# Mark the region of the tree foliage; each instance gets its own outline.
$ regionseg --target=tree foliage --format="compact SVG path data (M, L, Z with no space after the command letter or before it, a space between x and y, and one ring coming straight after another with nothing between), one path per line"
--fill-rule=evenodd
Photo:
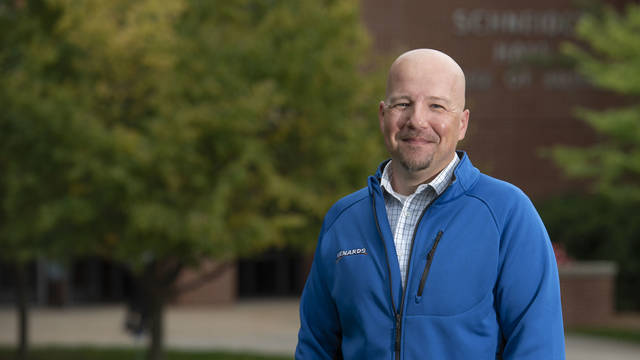
M135 264L151 257L176 256L191 261L202 255L232 256L283 241L290 232L317 225L317 220L335 198L359 185L381 156L374 117L375 91L380 89L380 81L361 71L369 64L368 41L360 23L355 2L346 1L138 1L28 1L23 10L3 10L2 105L4 188L3 208L13 227L17 217L25 219L20 230L33 235L63 231L80 248L92 249L98 241L100 250ZM16 207L27 204L27 195L36 196L39 190L51 194L52 202L32 201L29 216L22 216Z
M640 5L630 3L622 13L608 7L585 14L577 24L576 34L580 43L567 43L563 48L564 53L574 60L577 69L595 88L618 94L627 105L603 110L579 109L577 115L594 129L600 139L592 145L585 147L556 146L551 152L555 161L569 176L588 180L591 192L588 197L572 196L549 202L543 209L542 213L553 237L567 244L570 252L583 259L604 258L617 261L620 267L618 283L618 303L622 309L637 310L640 303L640 213L640 107L637 100L640 95Z
M160 299L160 311L175 277L184 266L195 265L205 258L230 259L275 245L292 244L311 249L323 213L336 198L365 184L365 178L382 156L375 116L377 96L382 93L382 78L373 70L376 64L359 17L357 1L293 0L162 1L158 0L31 0L0 6L0 107L0 165L2 169L1 247L34 256L42 252L42 243L51 247L47 254L97 253L128 264L155 285L152 298Z
M597 88L613 92L628 98L631 105L601 111L585 109L578 110L577 115L589 124L602 138L598 143L585 148L557 147L554 151L554 158L569 175L592 179L595 191L605 195L615 201L640 203L640 106L636 103L640 92L640 7L636 4L629 4L623 15L608 7L599 14L587 14L579 21L576 31L579 40L585 43L586 47L575 44L566 44L563 52L575 60L578 71Z

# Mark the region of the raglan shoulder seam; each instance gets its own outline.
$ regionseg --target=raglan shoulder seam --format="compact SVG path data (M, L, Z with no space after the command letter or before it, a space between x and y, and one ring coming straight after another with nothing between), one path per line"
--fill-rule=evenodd
M356 204L365 199L369 197L368 191L364 191L368 188L364 188L344 197L336 202L328 212L338 212L334 215L333 215L325 225L325 234L331 228L342 215L346 211ZM364 193L359 196L356 195L360 192ZM356 197L353 199L347 199L350 197Z
M325 233L330 230L335 223L342 215L346 211L356 204L365 199L369 197L368 193L366 191L362 191L367 189L364 188L343 198L334 204L332 210L337 212L332 218L326 225L324 232ZM354 196L354 198L359 191L364 193L349 202L346 201L349 196ZM346 204L342 205L341 202L347 202ZM343 206L341 209L337 209L341 206Z
M477 199L479 201L486 207L490 214L495 226L498 233L501 233L500 225L498 223L495 213L489 203L480 196L479 195L468 192L466 196Z

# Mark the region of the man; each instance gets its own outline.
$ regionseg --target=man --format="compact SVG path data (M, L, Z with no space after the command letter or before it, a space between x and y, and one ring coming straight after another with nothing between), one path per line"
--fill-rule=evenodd
M392 64L388 78L386 98L379 106L380 125L391 160L381 164L376 174L368 179L368 187L338 200L325 217L311 271L302 296L300 308L301 324L295 359L496 359L541 360L564 359L564 340L557 266L546 230L529 199L516 187L480 173L471 163L465 152L456 151L457 142L465 137L470 112L465 107L465 82L463 72L453 59L441 52L429 49L418 49L403 54Z

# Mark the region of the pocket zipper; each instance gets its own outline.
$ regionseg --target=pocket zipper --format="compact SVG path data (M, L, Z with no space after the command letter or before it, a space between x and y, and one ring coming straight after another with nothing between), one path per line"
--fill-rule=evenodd
M422 296L424 288L433 259L436 249L443 234L443 230L440 230L437 235L435 239L434 243L431 249L427 255L427 262L421 278L420 283L417 294L418 298Z

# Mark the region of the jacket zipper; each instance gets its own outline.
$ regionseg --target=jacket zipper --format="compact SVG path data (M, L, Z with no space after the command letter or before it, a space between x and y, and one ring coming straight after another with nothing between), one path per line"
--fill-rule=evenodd
M400 359L399 358L400 332L398 330L401 324L401 314L397 312L394 299L390 264L389 257L389 253L385 243L378 219L375 204L375 197L372 193L371 197L372 201L372 210L378 233L384 247L389 280L390 297L392 305L392 309L395 321L396 331L395 336L396 334L394 349L396 354L396 359Z
M443 230L440 230L437 235L435 239L434 244L429 252L427 256L427 262L421 278L420 283L417 294L418 296L422 296L426 280L428 276L429 272L433 259L436 249L443 234Z
M385 249L385 255L387 262L387 267L389 278L389 283L390 293L396 327L395 332L395 344L394 348L395 352L395 359L400 360L400 355L402 332L402 316L406 293L407 284L410 271L408 268L405 277L405 286L403 289L399 311L396 310L393 293L391 269L386 244L378 221L375 203L375 197L372 193L371 197L372 199L372 209L378 233ZM431 205L440 197L441 194L435 197L425 208L422 212L415 226L412 238L411 243L408 261L410 265L413 251L413 246L417 232L418 227L421 222L424 215Z

